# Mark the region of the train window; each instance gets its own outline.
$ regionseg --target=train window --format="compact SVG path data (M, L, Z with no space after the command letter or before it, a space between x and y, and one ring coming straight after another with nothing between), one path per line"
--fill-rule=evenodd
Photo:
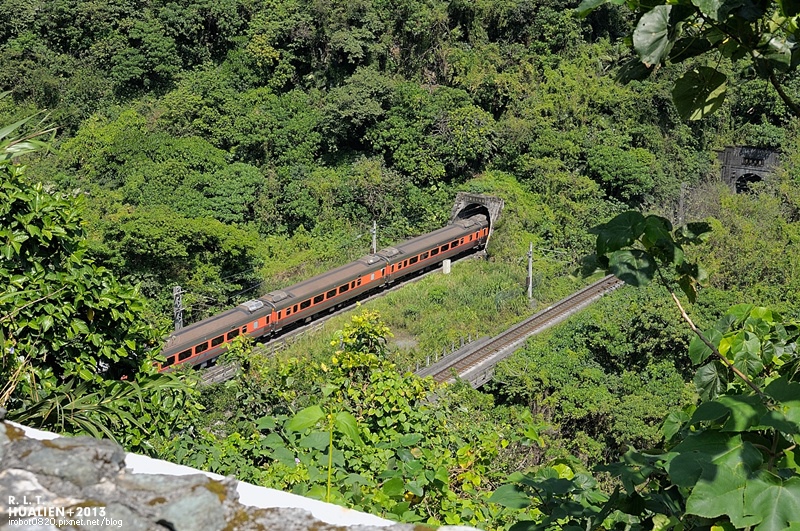
M441 247L441 251L443 252L447 251L450 247L450 244L448 243L446 244L445 244Z
M387 268L382 268L381 271L381 276L385 275L385 269Z
M300 309L302 310L307 308L311 306L311 299L303 301L300 305Z
M465 242L465 238L461 238L459 242L462 246Z
M292 308L290 307L285 309L285 315L288 317L292 312Z
M198 345L194 348L195 354L197 354L206 351L209 347L208 348L208 343L204 343L199 345Z
M406 267L408 264L408 260L404 260L403 263L402 267Z
M187 358L191 357L192 353L192 349L188 349L178 354L178 361L182 361L187 359Z
M337 292L336 288L332 290L328 291L325 296L327 300L335 296Z
M340 286L339 291L340 294L345 292L349 290L350 289L350 285L349 284L345 284L345 285Z
M429 253L427 252L426 252L421 255L420 259L423 260L427 259L429 257Z
M219 345L223 343L224 341L224 336L218 336L211 341L211 347L214 347Z
M227 333L227 340L229 341L238 336L240 332L238 328Z
M440 251L439 248L434 248L430 253L431 256L435 256L439 254Z
M409 264L415 264L418 260L418 256L417 258L416 256L409 259Z
M370 278L371 281L375 280L375 273L373 273L375 272L371 273Z
M457 247L459 244L459 240L455 240L450 243L451 248Z
M298 306L297 304L293 306L293 312L296 313L298 312Z
M173 356L169 356L171 357L167 357L165 363L163 363L162 367L167 367L171 365L175 362L175 357Z
M323 301L324 297L325 296L321 294L314 297L313 302L315 304L317 304Z
M269 315L266 317L265 324L269 324L271 319L271 315Z
M361 284L361 282L362 280L360 276L355 282L355 286L360 286Z

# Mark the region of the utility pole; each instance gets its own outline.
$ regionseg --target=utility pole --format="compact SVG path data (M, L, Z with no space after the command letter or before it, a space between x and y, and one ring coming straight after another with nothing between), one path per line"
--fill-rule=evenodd
M529 250L527 255L528 259L528 264L527 287L527 295L530 301L533 299L532 294L532 268L533 246L532 241L529 246Z
M376 221L373 221L373 226L371 231L372 237L372 254L378 253L377 252L377 225Z
M181 329L183 326L183 317L182 294L182 290L180 286L175 286L173 289L173 301L174 323L174 327L176 331Z

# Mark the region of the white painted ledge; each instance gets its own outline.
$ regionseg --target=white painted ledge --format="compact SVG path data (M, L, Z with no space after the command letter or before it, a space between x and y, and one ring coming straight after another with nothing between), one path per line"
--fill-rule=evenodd
M396 524L396 522L336 505L273 489L258 486L240 481L237 487L240 504L261 508L300 508L308 511L317 519L332 525L345 526L363 525L386 526ZM132 453L126 453L125 467L135 474L161 474L177 476L185 475L202 474L218 481L225 478L217 474L206 472L189 467ZM29 438L40 440L51 440L59 437L59 435L10 422L10 424L22 429Z

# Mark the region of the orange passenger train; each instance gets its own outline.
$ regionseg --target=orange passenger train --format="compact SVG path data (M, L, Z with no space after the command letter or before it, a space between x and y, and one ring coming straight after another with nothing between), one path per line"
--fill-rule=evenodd
M223 346L242 334L255 338L278 335L287 326L303 321L308 322L326 310L332 310L356 299L364 293L374 291L421 270L437 266L444 260L470 253L485 246L489 233L489 221L486 215L477 214L465 219L460 219L440 229L363 257L357 260L284 289L271 292L262 297L244 302L236 307L173 332L168 338L161 354L166 360L159 368L163 371L184 365L202 368L223 352Z

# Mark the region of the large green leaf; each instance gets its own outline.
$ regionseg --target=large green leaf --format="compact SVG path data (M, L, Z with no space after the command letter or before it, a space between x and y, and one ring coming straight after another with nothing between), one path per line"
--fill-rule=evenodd
M689 420L689 416L683 411L671 411L666 416L662 424L662 432L666 441L670 441L682 428Z
M789 434L796 434L800 433L800 383L794 382L789 382L783 376L771 382L764 390L764 393L774 400L774 405L770 412L762 418L762 424L774 427L782 432Z
M491 496L488 501L502 505L506 507L517 509L522 509L531 505L530 497L522 490L518 486L511 484L507 484L499 487Z
M400 477L396 477L386 481L381 488L385 495L392 497L400 496L404 494L405 490L405 485L403 479Z
M745 479L762 465L763 460L761 454L751 443L744 441L740 435L719 432L714 430L705 430L691 434L679 444L673 448L670 454L675 455L668 462L665 467L675 485L683 487L694 487L703 477L708 482L718 467L723 466L730 468Z
M644 234L643 241L648 245L653 245L660 240L665 239L672 240L671 232L672 230L672 226L669 220L660 216L652 215L648 215L644 220Z
M324 450L328 448L330 444L330 435L328 432L320 431L313 431L299 441L299 446L305 448L310 448L318 450Z
M727 79L725 75L713 68L701 66L687 72L676 81L672 91L673 101L679 114L682 119L692 121L701 119L717 110L722 104L725 98L727 86Z
M361 445L363 443L358 432L357 420L350 413L342 411L336 414L334 418L334 424L337 430L346 436L355 443Z
M747 376L752 378L759 375L763 371L764 367L761 356L761 342L755 334L745 331L740 331L732 338L728 357L733 359L734 366Z
M598 7L610 1L608 0L583 0L576 9L576 14L581 17L585 17Z
M729 431L738 432L745 431L755 426L760 426L762 417L767 414L767 408L758 396L750 395L723 395L713 401L705 402L698 406L691 419L692 424L707 421L725 422L721 428L723 432Z
M692 4L698 7L698 8L704 16L715 21L721 21L734 9L738 8L745 3L741 0L692 0Z
M702 399L707 400L712 399L726 391L728 381L726 374L727 369L722 367L718 361L713 361L700 367L697 371L693 380Z
M319 405L313 405L302 410L289 420L286 425L286 429L290 431L302 431L313 426L325 416Z
M271 456L274 460L278 461L287 466L292 467L296 467L295 454L291 451L283 446L279 446L272 449Z
M669 35L669 20L672 6L666 5L659 5L642 15L633 34L633 42L635 50L645 64L649 66L660 63L663 58L669 53L671 46Z
M686 501L686 512L692 514L707 518L715 518L723 515L727 516L740 527L747 522L754 523L752 517L748 520L746 516L744 502L744 493L748 477L730 466L718 465L706 467L695 485Z
M642 242L647 250L654 256L664 262L674 264L681 264L684 259L684 255L683 251L673 238L671 233L672 227L671 223L665 218L653 215L650 215L645 218L644 225L644 233L642 237Z
M656 270L656 263L648 253L640 250L623 250L611 253L609 257L609 269L616 277L630 285L635 286L643 286L648 284L652 279Z
M756 518L756 524L755 531L782 531L788 529L791 524L796 524L800 518L800 477L796 476L784 479L763 469L757 477L753 478L749 481L745 490L745 510Z
M608 222L593 228L590 232L597 234L597 255L600 256L615 251L632 244L638 237L642 235L645 227L644 221L644 217L641 213L634 211L629 211L618 215Z
M757 307L751 304L746 304L738 304L733 306L726 312L726 316L734 319L731 324L744 322L750 315L752 311Z

